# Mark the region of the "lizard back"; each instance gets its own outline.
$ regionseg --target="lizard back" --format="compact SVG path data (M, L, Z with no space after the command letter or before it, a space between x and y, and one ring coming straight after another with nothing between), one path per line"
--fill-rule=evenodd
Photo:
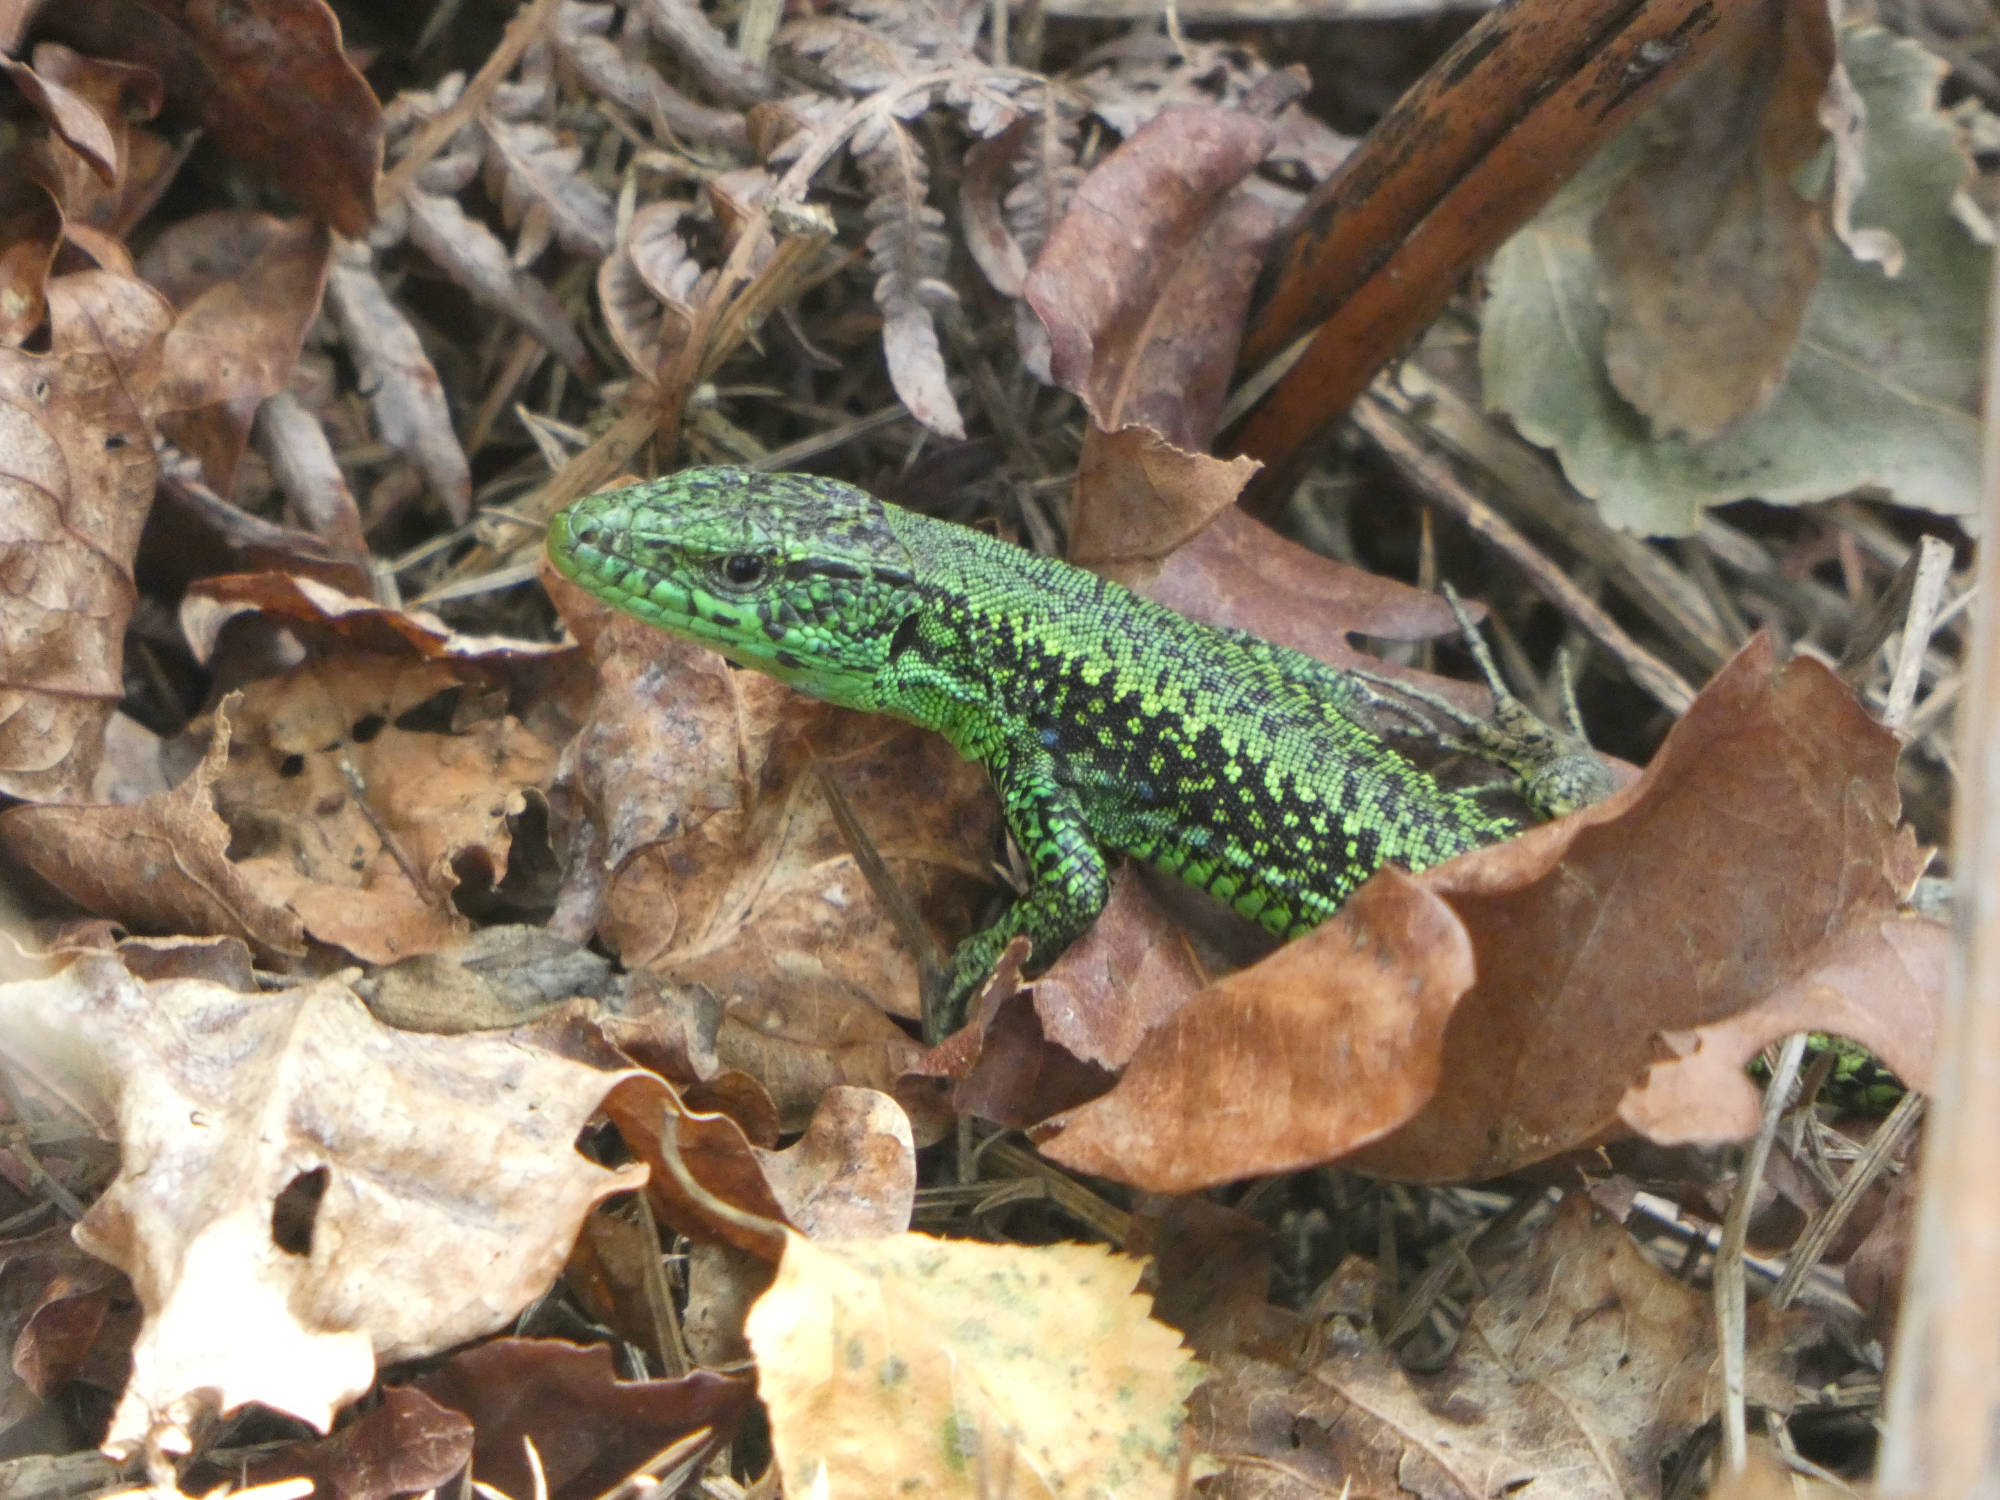
M1507 835L1518 826L1438 783L1350 715L1357 698L1346 676L1309 656L1236 631L1202 625L1091 573L961 527L890 507L884 513L911 555L919 613L899 633L899 649L931 667L921 679L980 685L972 695L885 692L882 707L947 734L964 754L991 762L996 754L1045 749L1058 782L1076 793L1100 842L1195 884L1280 935L1296 936L1325 920L1360 881L1386 860L1418 869Z

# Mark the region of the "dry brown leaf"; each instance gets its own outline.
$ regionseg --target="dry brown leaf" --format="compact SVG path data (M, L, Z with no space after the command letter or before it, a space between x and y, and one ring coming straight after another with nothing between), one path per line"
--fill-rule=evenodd
M365 246L349 245L337 252L326 283L326 305L356 366L359 387L369 393L371 413L381 439L412 462L456 522L469 515L471 486L468 461L455 433L442 384L415 331L375 275Z
M1270 132L1255 116L1238 110L1177 108L1166 110L1103 160L1082 182L1028 275L1024 296L1048 329L1054 380L1083 397L1097 426L1108 433L1132 425L1148 427L1181 449L1196 453L1208 447L1231 378L1253 279L1280 221L1263 199L1236 188L1269 149Z
M1074 563L1106 572L1133 587L1144 586L1137 566L1176 555L1231 507L1259 465L1243 456L1226 460L1180 450L1148 427L1131 425L1109 433L1093 425L1086 434L1077 482L1075 520L1071 529L1069 556Z
M914 1202L917 1164L908 1116L893 1098L873 1090L835 1086L822 1097L805 1134L785 1150L756 1152L772 1192L792 1227L817 1240L880 1237L907 1231Z
M161 344L172 316L163 300L142 282L96 271L56 278L48 284L52 350L46 356L0 347L0 446L11 455L0 490L0 659L8 665L0 696L0 792L31 801L81 800L92 786L107 724L123 695L123 637L136 595L129 570L154 489L153 432L146 408L158 379Z
M1541 1489L1577 1500L1622 1500L1657 1493L1661 1459L1712 1415L1718 1393L1712 1311L1706 1294L1649 1262L1620 1227L1572 1196L1526 1251L1510 1259L1480 1301L1449 1365L1437 1374L1410 1375L1372 1339L1331 1324L1330 1355L1304 1374L1246 1360L1227 1360L1196 1400L1202 1446L1222 1460L1240 1495L1287 1497L1418 1493L1444 1500L1474 1500ZM1799 1321L1770 1318L1761 1307L1752 1314L1749 1341L1749 1399L1778 1411L1789 1410Z
M202 761L180 786L126 806L20 806L0 814L0 841L13 857L86 910L114 917L135 932L167 934L218 934L239 938L272 959L304 952L304 928L297 915L247 881L227 857L232 833L215 811L215 785L229 758L233 696L216 710L213 736Z
M1032 1004L1046 1039L1084 1061L1115 1070L1126 1065L1144 1037L1190 1000L1202 988L1202 975L1182 937L1144 883L1128 867L1114 876L1111 898L1094 924L1031 987Z
M302 1476L315 1483L315 1494L334 1500L382 1500L439 1489L464 1468L473 1451L474 1429L462 1413L440 1405L410 1387L392 1387L381 1393L380 1403L328 1438L293 1443L214 1480L240 1492ZM189 1492L212 1493L191 1482Z
M78 1242L130 1275L146 1313L130 1383L104 1442L107 1452L129 1453L144 1439L184 1452L197 1415L257 1402L327 1430L337 1409L371 1385L377 1363L419 1357L500 1327L549 1284L591 1204L644 1183L644 1167L605 1171L576 1154L575 1135L621 1075L582 1067L498 1037L431 1037L382 1029L339 980L322 980L278 995L247 994L197 979L144 984L110 956L84 955L57 976L0 988L8 1053L23 1067L104 1099L115 1110L124 1171L77 1226Z
M1926 861L1899 815L1895 765L1900 745L1823 665L1804 657L1776 667L1769 638L1758 638L1705 688L1637 782L1574 817L1426 872L1419 880L1448 901L1472 936L1480 981L1455 1012L1445 1038L1444 1075L1436 1098L1409 1124L1354 1159L1363 1170L1433 1180L1484 1178L1627 1130L1627 1110L1648 1116L1647 1073L1674 1056L1663 1036L1709 1026L1695 1070L1680 1079L1704 1089L1658 1117L1671 1139L1739 1137L1756 1119L1756 1088L1741 1069L1764 1043L1793 1029L1830 1030L1862 1043L1916 1089L1927 1088L1941 997L1934 958L1944 934L1897 912Z
M1473 979L1473 951L1446 905L1399 871L1387 868L1364 886L1333 919L1259 964L1215 984L1181 1007L1145 1038L1113 1091L1047 1122L1037 1134L1044 1154L1066 1166L1164 1193L1187 1192L1236 1178L1286 1171L1336 1158L1402 1124L1437 1085L1440 1041L1453 1007Z
M1907 1170L1893 1181L1886 1204L1871 1231L1848 1259L1843 1278L1847 1291L1867 1314L1870 1331L1888 1348L1893 1347L1919 1205L1919 1183L1917 1174Z
M89 55L143 65L157 72L171 101L200 119L210 139L284 189L313 214L351 237L364 233L373 217L375 179L381 158L381 111L373 93L345 54L336 17L323 0L238 0L228 5L153 6L144 0L93 0L88 4L42 5L36 29Z
M24 175L13 175L0 186L0 346L17 349L41 327L46 314L46 282L62 240L63 214L52 194Z
M564 779L604 837L571 863L564 898L632 966L678 986L703 985L725 1004L715 1046L722 1060L763 1080L789 1128L801 1128L825 1089L841 1082L887 1091L921 1049L883 1013L916 1014L916 963L853 860L813 772L815 759L842 789L900 885L947 936L969 930L998 816L982 774L938 739L882 720L830 710L758 674L732 672L716 655L603 609L560 581L550 586L560 608L598 667L599 692L592 715L566 757Z
M372 599L353 595L312 578L279 572L208 577L191 586L181 605L180 624L198 660L211 664L225 625L251 614L310 628L296 632L335 641L353 651L381 654L401 651L419 658L499 667L560 656L574 649L560 644L462 633L425 610L387 607Z
M161 78L150 68L81 54L56 42L39 42L32 55L36 71L43 78L60 83L76 97L88 103L107 126L113 149L110 175L77 169L80 164L58 158L51 163L60 175L60 188L51 184L70 224L87 226L113 237L123 237L161 196L187 153L188 143L174 145L157 132L141 129L141 122L155 119L165 102Z
M618 1377L609 1345L581 1346L556 1340L502 1338L456 1355L414 1387L439 1404L467 1416L476 1434L471 1477L509 1496L584 1500L610 1493L657 1454L706 1431L682 1456L697 1459L731 1436L752 1403L751 1382L700 1369L678 1379L624 1380ZM530 1464L524 1442L532 1442L538 1465Z
M1645 152L1592 225L1610 320L1605 337L1606 371L1622 396L1647 417L1654 435L1705 442L1764 405L1782 383L1818 279L1827 232L1827 211L1793 187L1794 177L1826 144L1819 113L1835 57L1832 22L1824 0L1763 0L1744 9L1729 39L1642 121Z
M748 1331L788 1493L851 1500L915 1491L937 1496L1173 1496L1185 1401L1200 1372L1174 1332L1146 1317L1136 1262L1092 1246L1015 1247L907 1235L826 1245L789 1235L776 1281L750 1314Z
M1703 693L1640 781L1580 814L1411 877L1384 869L1319 931L1200 993L1145 1038L1115 1089L1046 1123L1045 1152L1068 1165L1159 1191L1185 1192L1240 1177L1337 1159L1381 1176L1430 1181L1478 1180L1639 1129L1659 1140L1736 1140L1755 1126L1757 1095L1743 1067L1769 1041L1798 1030L1830 1030L1863 1043L1915 1088L1925 1087L1942 990L1945 935L1939 924L1898 912L1924 861L1897 815L1894 741L1823 667L1804 659L1774 671L1767 641L1749 648Z
M157 238L141 262L142 274L174 302L178 312L163 349L163 367L154 406L164 434L201 461L204 481L219 492L230 493L260 403L285 389L321 301L332 240L325 226L311 220L282 221L260 213L224 210L181 220Z
M372 962L385 963L448 945L468 930L451 897L464 884L489 889L505 875L513 836L509 821L525 810L529 790L545 786L554 769L555 753L514 718L481 699L491 686L483 673L469 665L360 653L319 657L285 678L267 679L247 687L233 719L234 754L215 788L216 808L234 833L233 862L242 880L273 904L291 907L312 935ZM464 695L445 725L404 724L449 695Z

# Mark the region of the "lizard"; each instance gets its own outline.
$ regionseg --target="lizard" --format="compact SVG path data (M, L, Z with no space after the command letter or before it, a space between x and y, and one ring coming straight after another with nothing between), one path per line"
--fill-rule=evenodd
M1371 726L1379 696L1362 676L1242 631L1197 622L1093 573L987 534L892 505L842 481L804 474L700 467L582 498L552 518L546 547L556 571L613 607L837 705L892 716L943 735L960 754L985 765L1032 883L998 920L959 942L923 1012L927 1042L956 1031L1010 939L1028 937L1033 964L1044 968L1090 925L1108 900L1112 855L1134 857L1194 885L1285 940L1301 936L1331 916L1364 878L1389 861L1415 871L1516 834L1524 824L1424 771ZM1549 728L1509 694L1495 722L1462 720L1476 752L1508 769L1534 815L1556 817L1607 794L1611 774L1584 741L1571 700L1569 730Z

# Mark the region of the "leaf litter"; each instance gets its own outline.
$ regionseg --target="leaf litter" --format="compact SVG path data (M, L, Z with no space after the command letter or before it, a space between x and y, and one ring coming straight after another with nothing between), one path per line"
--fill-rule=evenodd
M534 567L538 520L618 473L718 461L819 467L1103 570L1188 612L1484 707L1482 690L1436 671L1453 631L1431 579L1479 577L1509 664L1542 654L1550 621L1464 542L1396 504L1412 483L1378 452L1333 449L1274 530L1228 437L1257 388L1237 360L1271 249L1350 150L1281 41L1063 29L996 35L986 7L860 0L784 21L767 55L691 4L536 0L492 51L450 27L417 53L315 0L182 9L92 0L39 14L13 37L19 179L0 203L0 403L15 439L0 512L0 836L26 911L0 1035L15 1080L0 1155L0 1297L14 1360L0 1403L10 1451L137 1453L159 1484L316 1482L376 1496L477 1479L509 1495L707 1492L1054 1494L1659 1493L1701 1467L1719 1406L1706 1248L1759 1108L1747 1062L1795 1030L1854 1037L1921 1089L1937 1025L1946 928L1908 905L1937 832L1964 611L1906 641L1885 609L1914 531L1888 506L1736 517L1672 556L1735 659L1671 730L1596 660L1586 707L1645 772L1598 808L1415 877L1384 870L1322 931L1280 951L1174 886L1125 870L1103 920L1043 975L1010 959L971 1031L928 1053L912 1029L924 966L1017 882L982 775L927 735L814 704L607 612ZM1889 313L1977 328L1972 197L1937 231L1968 160L1915 43L1827 27L1811 7L1768 5L1621 148L1645 162L1585 213L1573 191L1496 261L1492 301L1447 316L1486 338L1487 391L1546 439L1498 345L1562 353L1599 391L1562 458L1620 443L1666 500L1621 494L1609 517L1681 530L1725 493L1826 500L1873 467L1858 404L1843 478L1700 481L1813 359L1826 291L1906 255ZM1835 1241L1847 1288L1752 1310L1748 1383L1789 1464L1867 1465L1844 1388L1877 1379L1912 1215L1906 1166ZM1765 1187L1787 1229L1824 1212L1866 1128L1799 1107ZM1569 284L1608 288L1582 352L1508 280L1552 243ZM1871 715L1903 661L1930 686L1901 746ZM420 80L380 106L355 65L388 58ZM209 189L181 193L198 120ZM769 1440L745 1423L753 1367Z

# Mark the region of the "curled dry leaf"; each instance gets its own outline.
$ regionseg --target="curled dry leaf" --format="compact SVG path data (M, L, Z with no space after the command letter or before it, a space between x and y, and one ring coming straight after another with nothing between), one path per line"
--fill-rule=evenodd
M124 1171L75 1229L80 1244L128 1273L146 1314L129 1383L105 1440L106 1452L129 1453L148 1440L182 1451L198 1414L257 1402L327 1430L336 1411L371 1384L377 1363L418 1357L498 1328L548 1286L592 1204L644 1183L644 1167L607 1171L576 1154L575 1135L621 1075L583 1067L494 1037L431 1037L382 1029L337 979L263 996L192 979L143 984L111 956L85 955L55 977L0 987L1 1034L12 1057L37 1069L72 1070L115 1105Z
M1179 108L1165 111L1105 159L1083 180L1029 273L1024 295L1049 332L1053 379L1083 398L1098 428L1110 433L1129 425L1147 426L1180 448L1198 452L1208 446L1233 371L1251 285L1280 219L1260 198L1235 189L1269 149L1270 130L1253 115L1221 109Z
M1766 1043L1796 1030L1834 1030L1877 1052L1911 1086L1925 1088L1942 990L1944 931L1898 910L1924 861L1898 815L1894 740L1820 664L1802 659L1774 671L1768 640L1750 646L1704 691L1640 780L1584 812L1412 877L1382 870L1322 929L1200 993L1145 1039L1113 1091L1047 1123L1046 1154L1069 1165L1160 1191L1186 1192L1234 1178L1338 1159L1359 1170L1412 1181L1478 1181L1636 1129L1669 1141L1740 1139L1757 1121L1757 1094L1743 1067Z
M104 272L83 272L48 283L52 349L46 356L0 347L0 446L11 456L0 485L0 656L7 664L7 682L0 690L0 792L33 801L79 799L92 785L107 723L123 695L122 646L135 595L129 569L154 489L153 434L147 411L159 374L161 345L172 317L164 301L143 283Z
M1363 1169L1430 1180L1487 1177L1642 1124L1668 1140L1741 1138L1757 1121L1757 1094L1743 1068L1765 1044L1795 1030L1833 1030L1870 1048L1913 1088L1927 1089L1941 1003L1940 924L1897 915L1927 859L1898 817L1897 742L1822 664L1804 657L1775 668L1769 638L1758 637L1705 688L1638 781L1595 808L1420 876L1464 921L1479 956L1479 983L1452 1015L1439 1094L1410 1124L1356 1158ZM1706 1027L1691 1066L1661 1038ZM1671 1110L1651 1088L1681 1084Z
M634 373L657 381L665 378L669 361L676 356L694 325L697 307L714 278L693 256L678 227L691 210L691 205L663 200L646 205L634 214L619 248L604 259L597 274L597 291L607 327Z
M1146 1316L1147 1299L1134 1291L1139 1263L1093 1246L1016 1247L941 1240L914 1234L826 1245L788 1234L777 1280L752 1311L747 1325L777 1456L789 1493L848 1497L915 1491L938 1496L1174 1495L1185 1400L1201 1375L1176 1333Z
M212 738L203 760L179 786L128 805L17 807L0 814L0 842L13 857L86 910L113 917L135 932L168 934L208 934L238 937L272 960L304 952L304 928L298 916L281 901L270 899L228 859L231 831L215 809L215 786L229 759L233 697L217 709Z
M230 492L260 404L286 387L322 300L331 242L325 225L309 220L281 221L263 214L224 210L181 221L163 234L140 263L143 274L175 302L178 313L165 341L155 410L164 435L201 461L204 482L224 494Z
M375 276L365 247L349 246L338 252L327 280L326 305L356 366L359 388L369 393L371 411L381 439L413 462L456 522L469 515L471 487L468 461L454 431L441 382L412 327Z
M276 573L213 576L192 585L182 604L180 622L197 660L210 664L225 625L252 613L313 628L312 633L331 637L354 650L380 653L398 651L429 660L492 664L496 666L561 656L573 647L500 636L478 636L455 631L437 616L423 610L393 608L347 593L312 578Z
M36 29L92 56L145 65L158 73L172 102L198 116L211 140L283 188L313 214L351 237L363 234L373 217L375 180L381 158L381 110L372 91L345 54L337 21L324 0L244 0L228 5L190 5L162 9L134 0L95 0L89 5L42 5Z
M1474 974L1472 948L1447 907L1401 872L1389 867L1368 882L1333 919L1260 963L1212 985L1148 1035L1112 1092L1048 1121L1040 1133L1043 1153L1067 1166L1163 1193L1180 1193L1236 1178L1291 1170L1334 1159L1404 1123L1436 1089L1444 1028Z
M581 1346L556 1340L502 1338L460 1353L413 1387L447 1409L464 1414L476 1434L471 1478L508 1496L584 1500L611 1493L656 1455L694 1438L682 1457L697 1459L730 1437L753 1403L751 1382L701 1369L678 1379L620 1380L609 1345ZM531 1465L525 1444L531 1443L539 1463Z

